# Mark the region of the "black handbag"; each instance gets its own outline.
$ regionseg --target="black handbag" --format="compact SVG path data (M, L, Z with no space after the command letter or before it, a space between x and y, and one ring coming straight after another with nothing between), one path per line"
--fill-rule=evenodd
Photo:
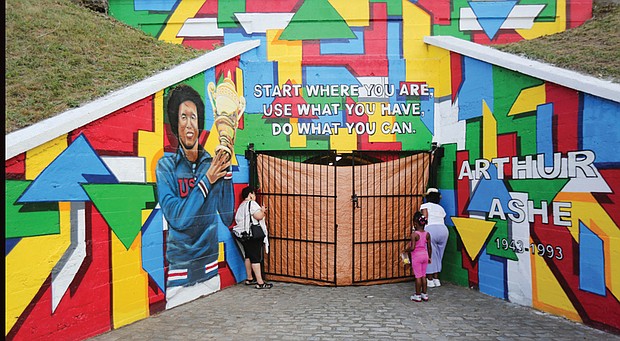
M252 215L250 210L251 202L249 202L248 207L248 211L250 215L250 222L251 220L249 232L251 240L252 239L259 239L261 240L265 238L265 234L260 223L254 223L254 219Z

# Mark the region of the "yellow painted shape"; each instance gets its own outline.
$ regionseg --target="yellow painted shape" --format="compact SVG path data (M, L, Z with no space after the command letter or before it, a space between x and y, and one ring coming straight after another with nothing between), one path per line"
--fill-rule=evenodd
M532 39L547 35L558 33L566 30L567 9L566 0L556 0L556 18L555 22L534 22L532 28L528 29L516 29L515 31L525 39Z
M330 4L334 7L347 23L350 26L369 26L370 5L368 0L356 0L354 6L350 0L329 0Z
M507 116L511 116L523 113L531 112L537 110L537 106L546 103L546 95L545 84L529 88L523 89L513 104Z
M298 80L302 79L302 64L300 60L295 60L291 61L278 61L278 81L279 85L285 84L286 82L290 80L292 84L299 84ZM301 88L299 93L303 94L303 90Z
M430 15L415 5L409 2L403 2L403 56L406 62L406 81L426 82L430 88L434 88L434 93L435 97L443 97L451 94L450 57L450 52L444 49L428 45L423 42L424 36L430 36L432 25Z
M582 322L577 312L561 286L558 283L555 276L551 271L545 262L543 257L530 253L532 278L532 291L533 307L553 314L563 316L576 321Z
M422 59L428 57L428 47L423 41L424 36L428 36L431 35L431 20L430 15L416 5L409 2L403 2L403 56L407 61L415 59Z
M26 308L31 302L59 260L70 246L71 241L70 202L59 202L60 234L30 237L22 238L5 258L5 335L10 331ZM45 302L49 307L50 314L52 309L51 302Z
M267 61L292 60L297 60L301 61L302 57L302 41L294 41L280 40L279 38L283 30L266 30L267 56Z
M216 128L215 123L213 123L211 128L209 130L210 132L205 143L204 148L210 155L214 156L215 149L216 147L219 143L219 133Z
M33 180L55 159L68 147L67 138L67 133L61 136L29 150L26 153L25 165L26 163L25 176L26 180Z
M450 58L449 51L433 46L427 45L426 48L428 51L427 57L411 59L406 60L406 81L426 82L429 88L433 88L435 97L444 97L451 94L451 79Z
M357 135L354 131L352 134L348 134L348 128L338 128L338 133L336 136L335 134L330 136L330 149L334 150L338 150L340 152L350 152L357 149Z
M236 89L238 96L243 97L244 95L244 85L243 87L244 82L243 73L244 71L240 68L237 67L235 70L236 70L235 75L236 75L235 80Z
M180 44L183 42L183 38L178 38L177 35L186 20L195 16L204 3L204 1L186 0L180 0L174 12L170 16L164 28L159 36L159 40Z
M560 192L553 201L572 203L569 211L572 213L570 218L571 224L569 230L573 238L579 242L579 224L580 220L584 224L603 241L606 285L615 297L620 297L620 228L607 213L603 207L601 207L591 193L576 193Z
M483 99L483 116L482 120L483 136L482 135L483 143L483 157L488 160L490 160L497 157L497 147L497 122L487 104Z
M225 260L225 251L224 242L219 242L219 247L218 262L224 262Z
M278 84L282 85L291 79L291 82L297 84L302 78L302 69L301 65L302 55L302 41L294 41L278 40L283 30L267 30L266 34L267 50L267 61L278 61Z
M471 260L473 260L477 257L493 229L496 223L492 221L487 221L473 218L457 217L453 217L452 220L459 235L460 236L466 251Z
M298 125L298 119L296 118L291 118L289 121L293 128L293 131L289 137L289 143L291 148L300 147L306 147L307 141L307 139L305 135L301 135L299 134Z
M163 90L154 94L153 102L154 110L154 131L148 131L138 130L138 156L144 157L145 161L146 182L156 182L156 177L155 173L157 163L164 154L163 143L164 145L164 122L163 115L164 99Z
M149 316L148 285L148 274L142 269L141 262L141 234L138 235L128 250L123 244L114 233L111 234L112 284L112 316L114 330L123 326L145 318ZM142 216L145 220L145 214L144 210Z
M429 45L429 61L425 63L426 68L418 71L421 75L424 71L423 77L429 85L429 88L434 88L434 97L444 97L450 95L452 91L451 84L451 66L450 51Z
M385 122L389 123L388 129L396 122L396 116L381 116L381 106L384 103L378 103L374 115L368 115L368 124L372 127L373 122L375 125L375 131L373 135L368 135L369 139L369 142L396 142L396 134L384 134L381 129L381 125ZM389 103L385 103L385 105L389 105ZM389 107L392 108L392 106Z

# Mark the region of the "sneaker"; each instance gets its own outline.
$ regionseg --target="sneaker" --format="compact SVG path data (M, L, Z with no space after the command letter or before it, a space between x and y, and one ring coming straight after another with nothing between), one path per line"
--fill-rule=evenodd
M421 302L422 300L421 296L416 294L415 294L410 297L411 300L417 302Z
M421 296L422 301L428 301L429 299L428 295L424 293L422 293Z
M428 280L427 278L427 287L430 287L431 288L436 286L434 280Z
M433 279L434 287L440 287L441 285L441 284L439 279Z

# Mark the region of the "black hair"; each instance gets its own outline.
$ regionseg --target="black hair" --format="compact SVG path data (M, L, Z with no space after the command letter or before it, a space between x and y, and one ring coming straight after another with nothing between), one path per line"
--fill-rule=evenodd
M426 197L426 201L429 202L437 204L439 204L440 200L441 197L439 192L430 192L432 193L428 193L425 197Z
M423 226L427 224L427 220L425 216L419 211L414 212L413 221L418 223Z
M205 119L205 114L204 116L205 108L204 103L199 93L189 85L184 84L180 84L169 91L167 98L166 108L168 120L174 135L178 137L178 115L179 107L184 101L192 101L196 106L198 118L198 135L204 129Z
M250 195L248 194L254 193L255 193L255 189L249 186L248 186L244 188L243 188L241 192L241 199L244 200Z

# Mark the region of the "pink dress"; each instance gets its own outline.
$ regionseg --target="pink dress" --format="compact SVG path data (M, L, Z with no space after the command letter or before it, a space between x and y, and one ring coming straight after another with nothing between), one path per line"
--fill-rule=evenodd
M420 235L419 240L415 243L415 247L411 254L411 263L412 269L414 273L415 278L425 277L428 264L428 260L427 241L426 237L428 232L424 231L425 232L414 231L414 233Z

